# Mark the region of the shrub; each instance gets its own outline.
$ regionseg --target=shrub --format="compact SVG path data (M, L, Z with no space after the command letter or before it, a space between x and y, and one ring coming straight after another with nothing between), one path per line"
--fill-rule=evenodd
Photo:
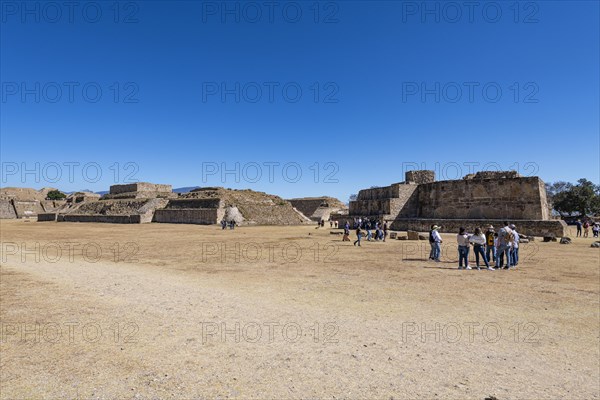
M63 199L67 197L64 193L58 190L53 190L48 192L47 197L50 200L56 200Z

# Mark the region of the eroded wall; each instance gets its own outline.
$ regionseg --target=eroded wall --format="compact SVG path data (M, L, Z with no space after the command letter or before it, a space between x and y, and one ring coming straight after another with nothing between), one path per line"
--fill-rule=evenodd
M541 220L548 219L548 214L544 183L537 177L525 177L521 178L443 181L419 185L417 202L418 208L415 217L422 218L489 219L504 219Z

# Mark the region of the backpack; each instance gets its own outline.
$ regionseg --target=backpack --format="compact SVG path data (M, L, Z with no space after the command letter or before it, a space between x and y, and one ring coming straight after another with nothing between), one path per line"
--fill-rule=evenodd
M435 241L435 239L433 237L433 231L432 229L429 233L429 241L430 243L434 243Z
M486 241L488 246L494 246L494 233L490 231L486 233Z

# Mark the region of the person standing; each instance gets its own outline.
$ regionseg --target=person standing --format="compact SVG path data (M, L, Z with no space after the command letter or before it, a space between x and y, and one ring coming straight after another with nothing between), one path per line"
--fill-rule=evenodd
M441 235L438 233L439 226L432 224L429 236L429 240L431 248L429 259L437 262L441 262L440 258L441 248L440 248L442 241Z
M584 224L583 225L584 232L583 235L584 238L587 238L589 234L589 225L590 225L588 220L585 220Z
M576 222L577 232L576 237L581 237L582 235L582 224L580 219L579 218Z
M463 261L464 263L464 268L468 270L473 269L469 265L469 261L468 259L470 247L469 236L467 233L465 228L461 227L457 236L458 247L459 261L459 265L458 269L463 269Z
M388 235L388 226L387 222L384 222L383 227L383 242L385 242Z
M510 226L511 230L512 228L513 234L512 250L511 255L512 266L514 269L518 265L519 255L519 248L520 236L516 229L516 225L512 224Z
M482 259L488 270L495 270L490 267L489 263L484 250L486 246L487 241L486 237L478 226L475 230L473 235L469 239L470 242L473 243L473 248L474 250L477 269L480 270L480 264L479 262L480 254Z
M498 245L496 263L496 268L502 268L504 260L500 261L502 256L506 255L506 265L503 269L509 269L511 262L511 244L513 241L513 233L509 226L509 223L505 221L504 223L504 227L499 230L498 235Z
M494 227L491 225L489 225L487 230L485 234L486 240L486 257L488 261L488 262L492 262L493 259L495 263L496 257L495 234Z

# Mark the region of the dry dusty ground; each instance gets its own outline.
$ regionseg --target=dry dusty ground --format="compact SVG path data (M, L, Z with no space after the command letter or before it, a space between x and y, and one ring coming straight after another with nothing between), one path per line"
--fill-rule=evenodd
M593 239L577 239L570 245L537 242L522 245L521 264L516 271L457 271L454 235L446 235L445 263L427 263L426 242L366 243L359 249L324 230L311 227L252 227L223 231L216 227L159 224L129 225L49 223L1 221L2 258L0 312L0 398L388 398L517 399L599 399L599 350L600 250L589 247Z

